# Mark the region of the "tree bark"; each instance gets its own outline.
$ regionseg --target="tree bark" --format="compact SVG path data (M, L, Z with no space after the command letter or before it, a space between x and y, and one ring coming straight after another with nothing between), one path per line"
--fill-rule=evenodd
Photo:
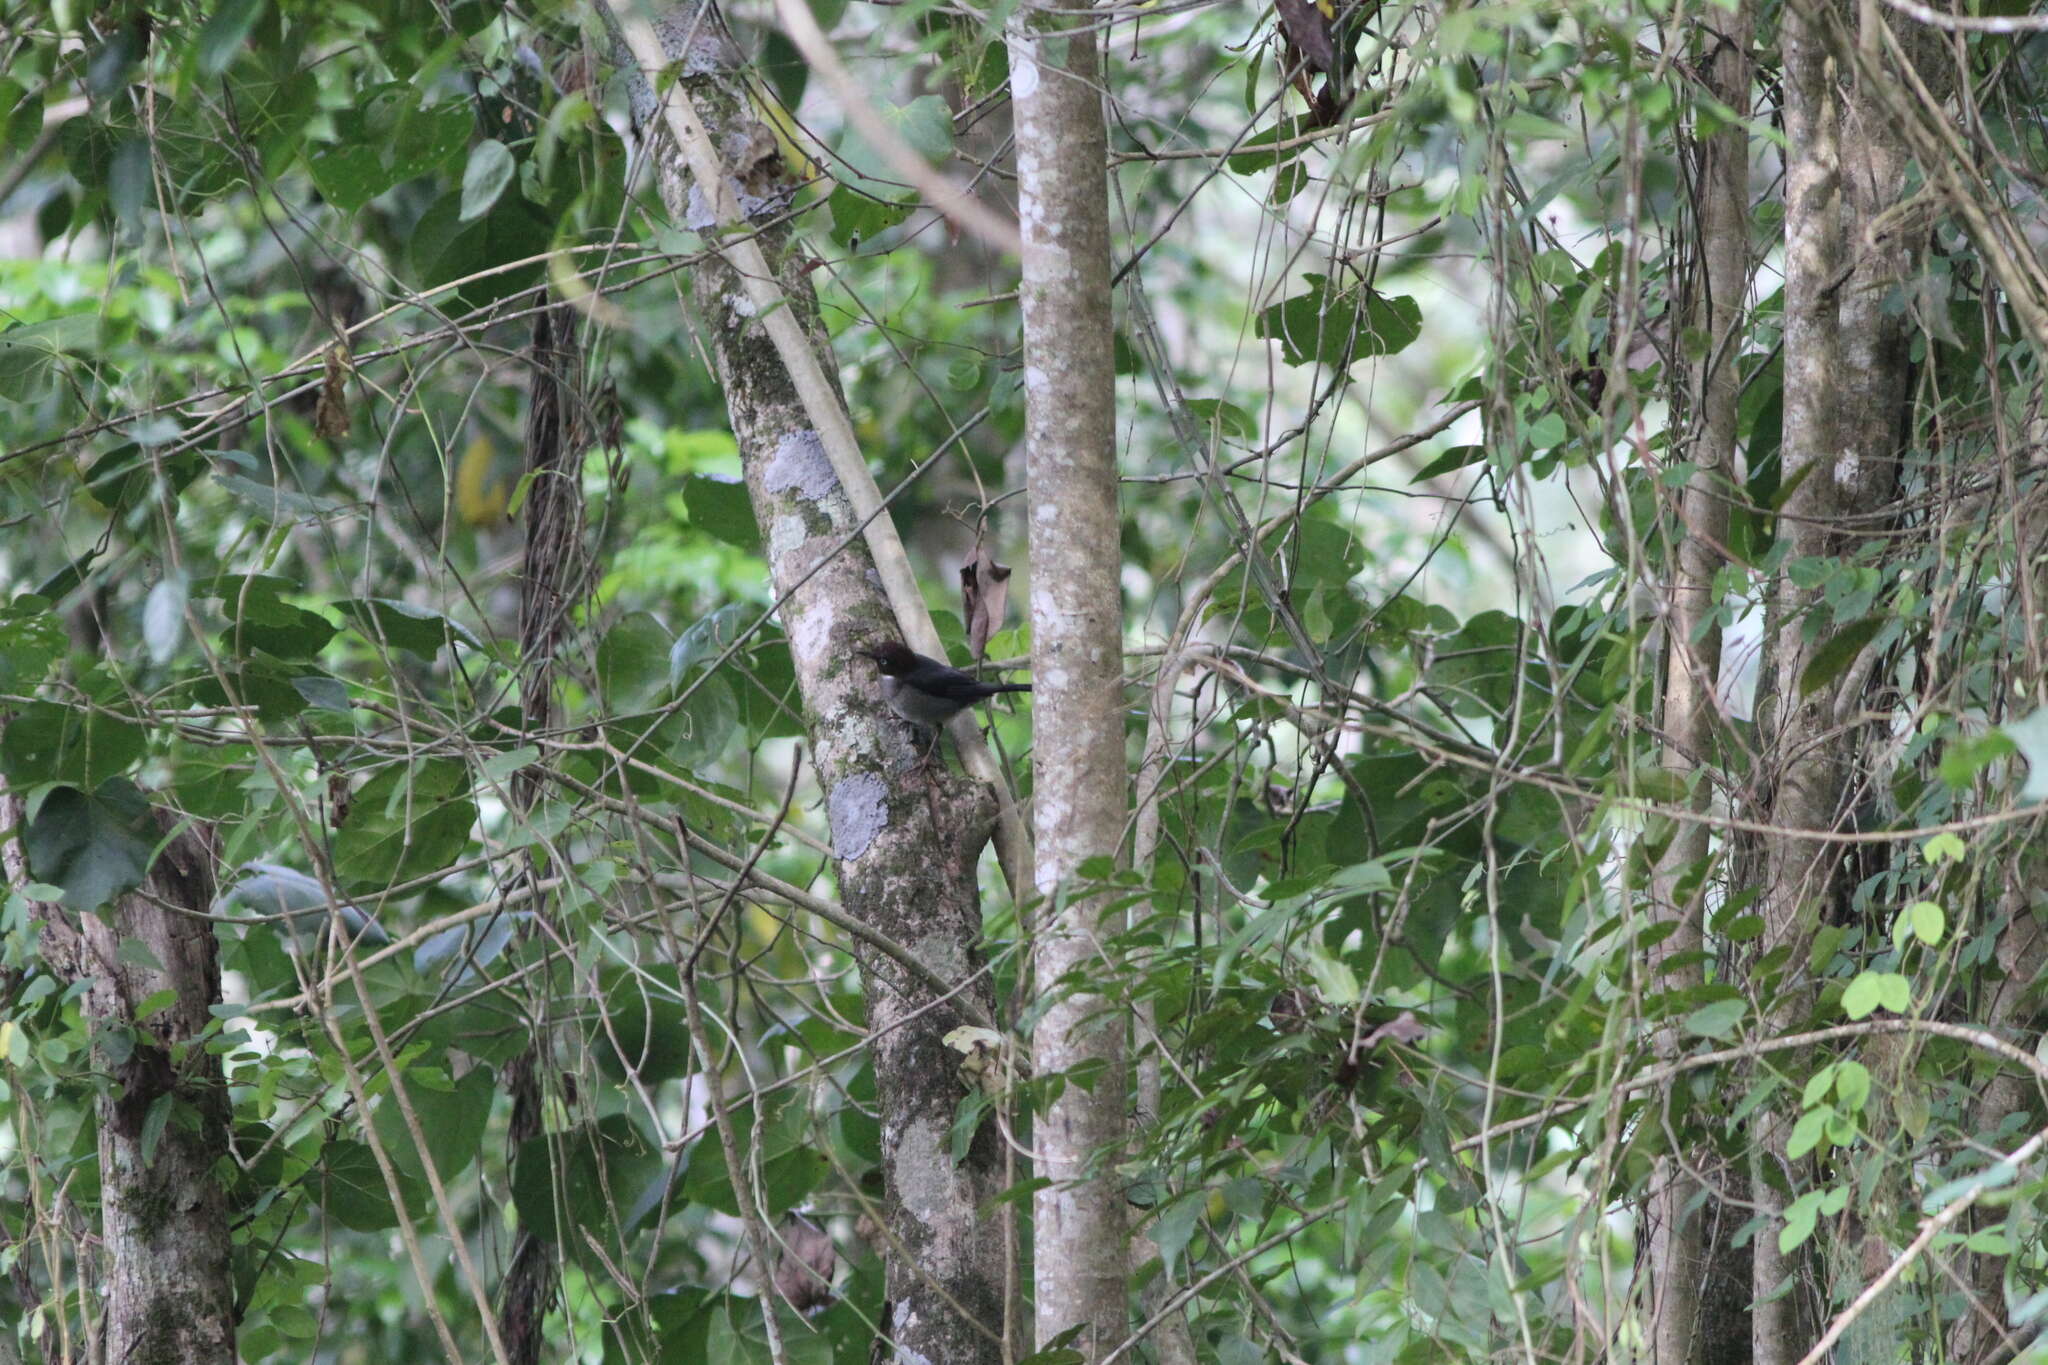
M855 512L739 272L722 255L712 254L690 276L694 300L719 372L795 667L831 829L842 901L849 911L895 940L915 946L930 967L991 1016L994 991L977 970L981 919L975 865L994 823L994 799L986 786L947 774L916 773L914 737L882 702L874 672L853 651L898 632ZM1003 1186L1000 1148L993 1124L984 1124L961 1161L952 1159L950 1131L961 1092L955 1056L941 1039L966 1019L875 952L857 944L882 1124L884 1216L890 1240L883 1359L993 1365L1003 1360L1004 1271L1002 1222L982 1212ZM670 9L655 25L663 50L681 69L677 98L690 100L728 171L731 188L810 346L834 373L803 254L792 249L782 219L792 185L788 170L764 154L773 137L752 115L734 76L740 63L714 10ZM716 199L692 183L685 158L660 127L654 88L638 76L632 83L636 126L653 135L662 197L673 218L714 240Z
M590 426L585 408L575 310L557 303L535 315L526 439L530 485L525 507L527 530L519 621L522 667L522 721L528 735L542 735L554 725L555 652L565 623L581 597L584 583L582 461ZM544 1322L559 1285L559 1260L554 1243L521 1228L506 1275L499 1307L499 1331L511 1365L535 1365L544 1358ZM541 1134L544 1106L542 1063L548 1049L544 1023L537 1023L532 1041L505 1069L505 1086L512 1101L506 1148L514 1160L522 1144ZM530 816L539 799L540 775L529 769L514 776L512 800L522 815ZM536 918L548 912L531 849L524 870Z
M1043 1186L1035 1196L1035 1325L1041 1346L1079 1326L1073 1346L1092 1362L1115 1347L1127 1329L1124 1199L1112 1172L1126 1128L1125 1023L1119 1003L1070 982L1100 977L1106 919L1100 899L1080 894L1074 880L1085 861L1117 854L1128 804L1121 678L1122 642L1106 153L1099 35L1086 4L1019 9L1008 32L1017 156L1022 273L1034 687L1034 831L1041 902L1033 958L1037 989L1054 995L1034 1034L1033 1074L1043 1078L1085 1067L1097 1073L1086 1083L1068 1085L1037 1115L1032 1134Z
M1750 269L1749 147L1747 129L1734 124L1698 141L1693 200L1699 247L1699 272L1690 326L1707 339L1707 351L1693 371L1691 424L1687 457L1695 471L1680 494L1668 609L1660 725L1663 766L1690 787L1690 808L1704 812L1712 796L1711 770L1716 753L1721 634L1713 585L1725 561L1731 496L1736 483L1741 322ZM1712 1252L1706 1233L1714 1221L1703 1201L1706 1190L1675 1159L1660 1160L1644 1214L1652 1357L1662 1365L1684 1365L1702 1358L1700 1317ZM1704 981L1702 910L1711 842L1704 822L1679 823L1652 873L1654 915L1677 926L1650 954L1652 988L1660 992L1686 991ZM1702 12L1702 63L1711 95L1739 115L1749 112L1753 15L1745 3L1729 13L1710 7ZM1684 1040L1667 1024L1655 1037L1660 1061L1675 1058Z
M219 1058L203 1044L220 992L220 971L212 923L201 916L213 906L218 853L208 826L181 822L159 809L154 820L167 839L139 889L83 915L53 904L35 903L45 961L62 980L88 984L79 1004L93 1026L95 1070L109 1080L97 1104L104 1282L95 1288L104 1305L105 1360L137 1365L234 1365L236 1316L228 1201L216 1173L227 1158L230 1105ZM30 880L20 838L0 842L8 883L18 889ZM26 828L21 798L0 788L0 831ZM167 991L169 1003L138 1020L137 1006Z
M1907 315L1883 308L1888 287L1906 274L1911 248L1901 240L1865 244L1864 226L1896 199L1905 180L1905 149L1867 88L1845 86L1829 30L1842 20L1829 0L1800 0L1782 18L1784 107L1787 138L1784 367L1783 502L1777 525L1787 562L1843 556L1890 523L1911 389ZM1775 831L1838 829L1849 819L1859 731L1853 721L1873 660L1867 657L1807 692L1802 676L1826 633L1807 628L1823 599L1781 569L1766 605L1765 635L1771 658L1758 706L1761 812ZM1762 837L1764 952L1778 954L1777 979L1760 983L1768 1032L1796 1027L1810 1008L1811 984L1802 979L1810 936L1840 881L1841 848L1820 838L1777 831ZM1765 1220L1754 1240L1752 1346L1756 1365L1788 1365L1802 1354L1812 1327L1797 1280L1803 1259L1778 1251L1777 1233L1798 1176L1784 1155L1791 1119L1777 1107L1759 1110L1755 1199Z

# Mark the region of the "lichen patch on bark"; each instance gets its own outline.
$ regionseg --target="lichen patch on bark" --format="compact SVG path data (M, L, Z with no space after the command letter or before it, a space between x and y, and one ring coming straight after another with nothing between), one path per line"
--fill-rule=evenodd
M888 786L880 777L871 773L858 773L843 778L833 786L828 799L828 811L835 852L845 861L856 861L888 825Z

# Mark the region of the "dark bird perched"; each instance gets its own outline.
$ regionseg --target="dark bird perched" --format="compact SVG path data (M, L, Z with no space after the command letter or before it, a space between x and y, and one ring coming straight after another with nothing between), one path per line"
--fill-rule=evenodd
M916 653L899 641L886 641L856 652L876 663L881 675L881 696L896 713L911 723L938 731L958 713L973 704L1000 693L1030 692L1030 683L988 683L941 662ZM938 742L935 732L932 749L927 750L927 761Z

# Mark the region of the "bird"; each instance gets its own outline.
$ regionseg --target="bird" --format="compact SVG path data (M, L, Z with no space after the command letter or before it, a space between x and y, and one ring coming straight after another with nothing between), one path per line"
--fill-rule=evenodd
M934 729L934 739L925 757L928 763L938 744L938 733L956 715L969 706L996 694L1032 691L1029 683L992 683L915 652L899 641L886 640L855 652L875 662L881 674L880 686L883 699L895 713L914 724Z

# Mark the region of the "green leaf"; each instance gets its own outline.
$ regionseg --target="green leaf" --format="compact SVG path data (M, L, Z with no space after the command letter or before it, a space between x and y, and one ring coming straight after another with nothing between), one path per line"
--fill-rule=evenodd
M1227 159L1228 168L1233 174L1248 175L1300 156L1307 146L1279 149L1274 145L1294 139L1314 126L1306 115L1281 121L1272 128L1246 139Z
M409 243L411 261L423 287L435 287L461 279L469 280L460 289L437 299L441 307L450 312L486 306L530 287L542 277L541 255L552 245L554 226L537 207L518 195L505 198L473 221L461 218L463 195L453 193L443 196L421 218Z
M396 1226L399 1217L376 1159L366 1144L342 1138L328 1143L321 1150L320 1169L310 1177L311 1190L329 1216L344 1227L359 1232L377 1232ZM411 1197L401 1174L401 1193Z
M477 814L463 763L450 759L432 759L382 770L357 791L335 838L334 863L337 876L350 889L373 889L429 875L453 863L466 845Z
M49 701L35 701L22 706L0 734L0 775L19 788L58 782L90 790L132 768L147 754L147 736L142 727L98 705L71 706Z
M1911 1008L1912 1002L1910 981L1899 973L1880 973L1878 977L1879 1004L1891 1013L1907 1013Z
M1484 460L1487 453L1484 445L1462 445L1449 448L1420 469L1410 480L1411 484L1422 483Z
M1248 441L1256 438L1258 431L1256 420L1242 408L1221 399L1191 399L1186 402L1186 409L1205 427L1230 437Z
M1902 917L1913 933L1924 944L1930 947L1939 946L1945 933L1946 923L1945 911L1938 903L1923 900L1909 906Z
M2013 1248L2012 1242L2002 1223L1996 1227L1981 1229L1969 1236L1964 1245L1968 1251L1981 1254L2000 1256L2011 1255Z
M1267 307L1258 317L1257 335L1282 342L1283 361L1291 366L1319 363L1340 371L1363 357L1394 354L1404 349L1421 334L1421 310L1413 297L1386 296L1366 287L1336 288L1322 276L1306 275L1310 291Z
M1206 1207L1207 1197L1205 1192L1195 1191L1174 1200L1153 1223L1146 1235L1159 1248L1163 1264L1170 1268L1176 1264L1197 1231L1199 1218Z
M833 222L831 236L840 246L852 248L868 242L884 231L901 224L908 216L913 204L865 191L852 185L841 185L833 191L828 200Z
M1740 998L1714 1002L1694 1010L1686 1017L1685 1026L1688 1031L1696 1035L1713 1038L1725 1038L1733 1034L1746 1015L1748 1002Z
M888 128L928 164L936 165L950 158L953 150L952 113L942 98L936 95L918 95L899 105L893 102L884 90L871 90L871 106ZM833 168L841 182L882 198L892 198L905 190L902 176L856 127L848 127L836 152L843 165Z
M1799 680L1799 696L1805 697L1834 681L1861 653L1890 620L1888 616L1871 614L1840 629L1817 648L1802 671Z
M624 615L609 628L597 646L596 669L600 693L615 713L638 710L658 702L670 686L672 640L667 629L649 612L634 612Z
M53 663L63 656L67 642L64 628L48 600L28 593L0 605L0 693L29 693L43 681Z
M1859 1020L1882 1008L1894 1013L1906 1013L1911 1007L1911 988L1907 978L1899 974L1865 970L1853 979L1844 992L1841 1001L1845 1014L1852 1020Z
M750 498L743 482L693 472L684 479L683 495L690 522L716 539L750 553L760 553L761 541Z
M145 1114L141 1134L142 1161L145 1167L151 1165L160 1140L176 1102L176 1091L167 1091L154 1098Z
M216 7L199 34L197 45L197 67L201 75L210 78L218 77L228 69L262 13L263 0L217 0Z
M510 150L496 139L484 139L471 149L462 182L459 222L468 223L480 217L493 207L515 174L516 162Z
M1838 1064L1830 1064L1819 1071L1808 1081L1802 1094L1802 1105L1809 1108L1821 1102L1833 1088L1838 1070Z
M148 802L133 783L124 778L110 778L90 794L66 785L47 793L22 837L32 878L63 889L63 903L77 911L92 911L143 883L160 837Z
M107 193L109 202L119 223L133 231L142 228L144 210L155 203L153 167L149 143L140 136L125 137L116 147L108 171Z
M629 1229L637 1220L632 1211L657 1208L667 1179L667 1163L625 1115L611 1115L595 1123L533 1138L522 1144L513 1164L512 1193L523 1226L542 1240L562 1244L565 1229L575 1234L587 1232L603 1243L615 1226ZM570 1244L581 1244L581 1235L570 1236ZM717 1138L706 1134L714 1148Z
M1967 852L1967 846L1959 836L1952 832L1944 832L1933 836L1922 845L1921 852L1925 862L1931 865L1944 861L1960 861Z
M152 662L162 665L174 657L184 635L189 579L181 572L173 570L152 587L144 603L142 619L144 645Z
M1826 1136L1830 1122L1834 1117L1834 1110L1829 1106L1823 1105L1803 1112L1788 1140L1786 1151L1788 1158L1797 1158L1814 1149Z
M1840 1063L1835 1080L1835 1091L1844 1108L1852 1113L1860 1112L1867 1102L1871 1089L1871 1076L1869 1070L1861 1063L1852 1060Z
M68 355L89 353L99 348L100 320L96 314L82 312L0 330L0 397L24 402L38 395L55 374L63 358Z
M408 1175L425 1178L425 1160L430 1158L439 1177L446 1183L461 1175L479 1154L495 1093L494 1075L487 1067L473 1067L451 1086L439 1088L415 1081L419 1073L407 1072L406 1098L412 1106L427 1145L424 1154L412 1137L395 1097L386 1093L373 1113L376 1130L395 1166Z
M264 483L233 473L216 472L213 476L214 483L238 499L254 514L271 523L281 523L317 520L350 512L348 506L334 499L305 494Z
M2008 1160L1998 1160L1982 1170L1944 1183L1922 1196L1921 1207L1924 1213L1934 1214L1958 1200L1976 1192L2000 1189L2016 1180L2020 1169Z
M333 604L349 618L357 631L368 640L405 650L427 660L434 660L443 649L457 643L478 650L482 644L471 631L437 611L395 599L342 599Z

